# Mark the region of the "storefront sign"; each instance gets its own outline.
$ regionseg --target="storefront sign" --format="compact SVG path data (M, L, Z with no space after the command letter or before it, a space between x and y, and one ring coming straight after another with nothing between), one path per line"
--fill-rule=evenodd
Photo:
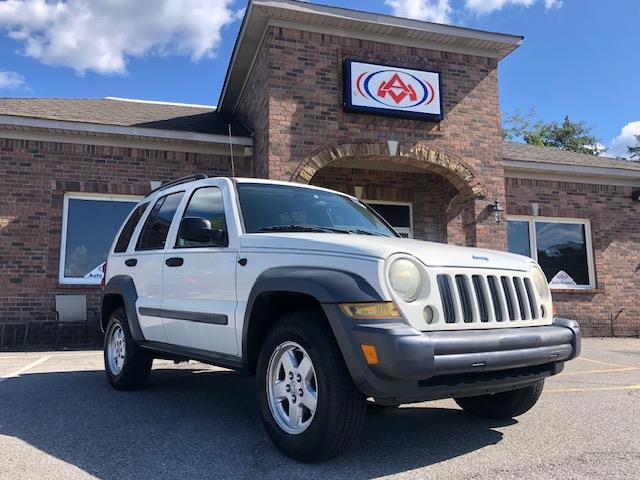
M404 68L346 60L344 64L344 107L346 111L422 119L432 121L439 121L443 119L440 85L440 73L434 72L408 69Z

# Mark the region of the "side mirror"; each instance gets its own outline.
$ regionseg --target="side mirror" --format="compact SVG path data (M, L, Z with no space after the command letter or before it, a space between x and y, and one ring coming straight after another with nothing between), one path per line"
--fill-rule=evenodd
M226 233L222 230L216 229L212 229L211 222L207 219L196 217L184 217L181 221L179 229L179 238L189 241L194 242L215 245L226 245Z

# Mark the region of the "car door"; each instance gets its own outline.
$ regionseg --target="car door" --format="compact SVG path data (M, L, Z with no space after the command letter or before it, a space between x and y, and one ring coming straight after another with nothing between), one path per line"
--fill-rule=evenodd
M163 308L165 317L164 326L168 341L172 344L189 348L229 355L238 355L235 326L235 312L237 303L235 279L238 253L238 236L232 211L232 186L222 179L212 181L191 191L176 228L171 230L175 240L166 248L163 272L164 295ZM191 221L203 222L216 232L216 238L196 239L185 238L184 225Z
M161 312L163 294L162 275L164 263L164 250L170 225L184 195L184 191L170 192L158 198L149 212L141 229L134 249L126 258L124 262L128 267L126 272L133 278L138 296L136 306L140 326L146 340L161 342L167 342Z

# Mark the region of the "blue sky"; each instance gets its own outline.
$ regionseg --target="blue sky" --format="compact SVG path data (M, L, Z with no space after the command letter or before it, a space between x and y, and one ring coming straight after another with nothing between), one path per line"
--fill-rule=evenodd
M98 3L87 0L0 0L0 96L73 97L98 97L111 96L204 104L216 104L240 21L245 0L102 0ZM633 0L415 0L325 0L320 3L449 23L476 28L525 35L523 46L504 60L500 67L500 97L503 112L536 110L541 120L561 120L565 115L587 122L612 155L622 154L635 133L640 134L640 63L638 59L638 29L640 25L640 2Z

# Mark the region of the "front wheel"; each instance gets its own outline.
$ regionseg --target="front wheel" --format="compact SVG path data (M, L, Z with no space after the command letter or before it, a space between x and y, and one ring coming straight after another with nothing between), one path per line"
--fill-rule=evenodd
M505 392L487 395L459 398L455 398L456 403L467 412L479 417L492 419L507 420L523 414L532 408L538 400L542 392L544 384L544 378L534 384L523 388Z
M297 312L283 317L268 334L261 348L257 366L257 392L261 415L267 432L277 447L292 458L305 462L317 462L337 456L349 448L361 431L366 414L366 398L355 386L331 331L321 314L314 312Z

